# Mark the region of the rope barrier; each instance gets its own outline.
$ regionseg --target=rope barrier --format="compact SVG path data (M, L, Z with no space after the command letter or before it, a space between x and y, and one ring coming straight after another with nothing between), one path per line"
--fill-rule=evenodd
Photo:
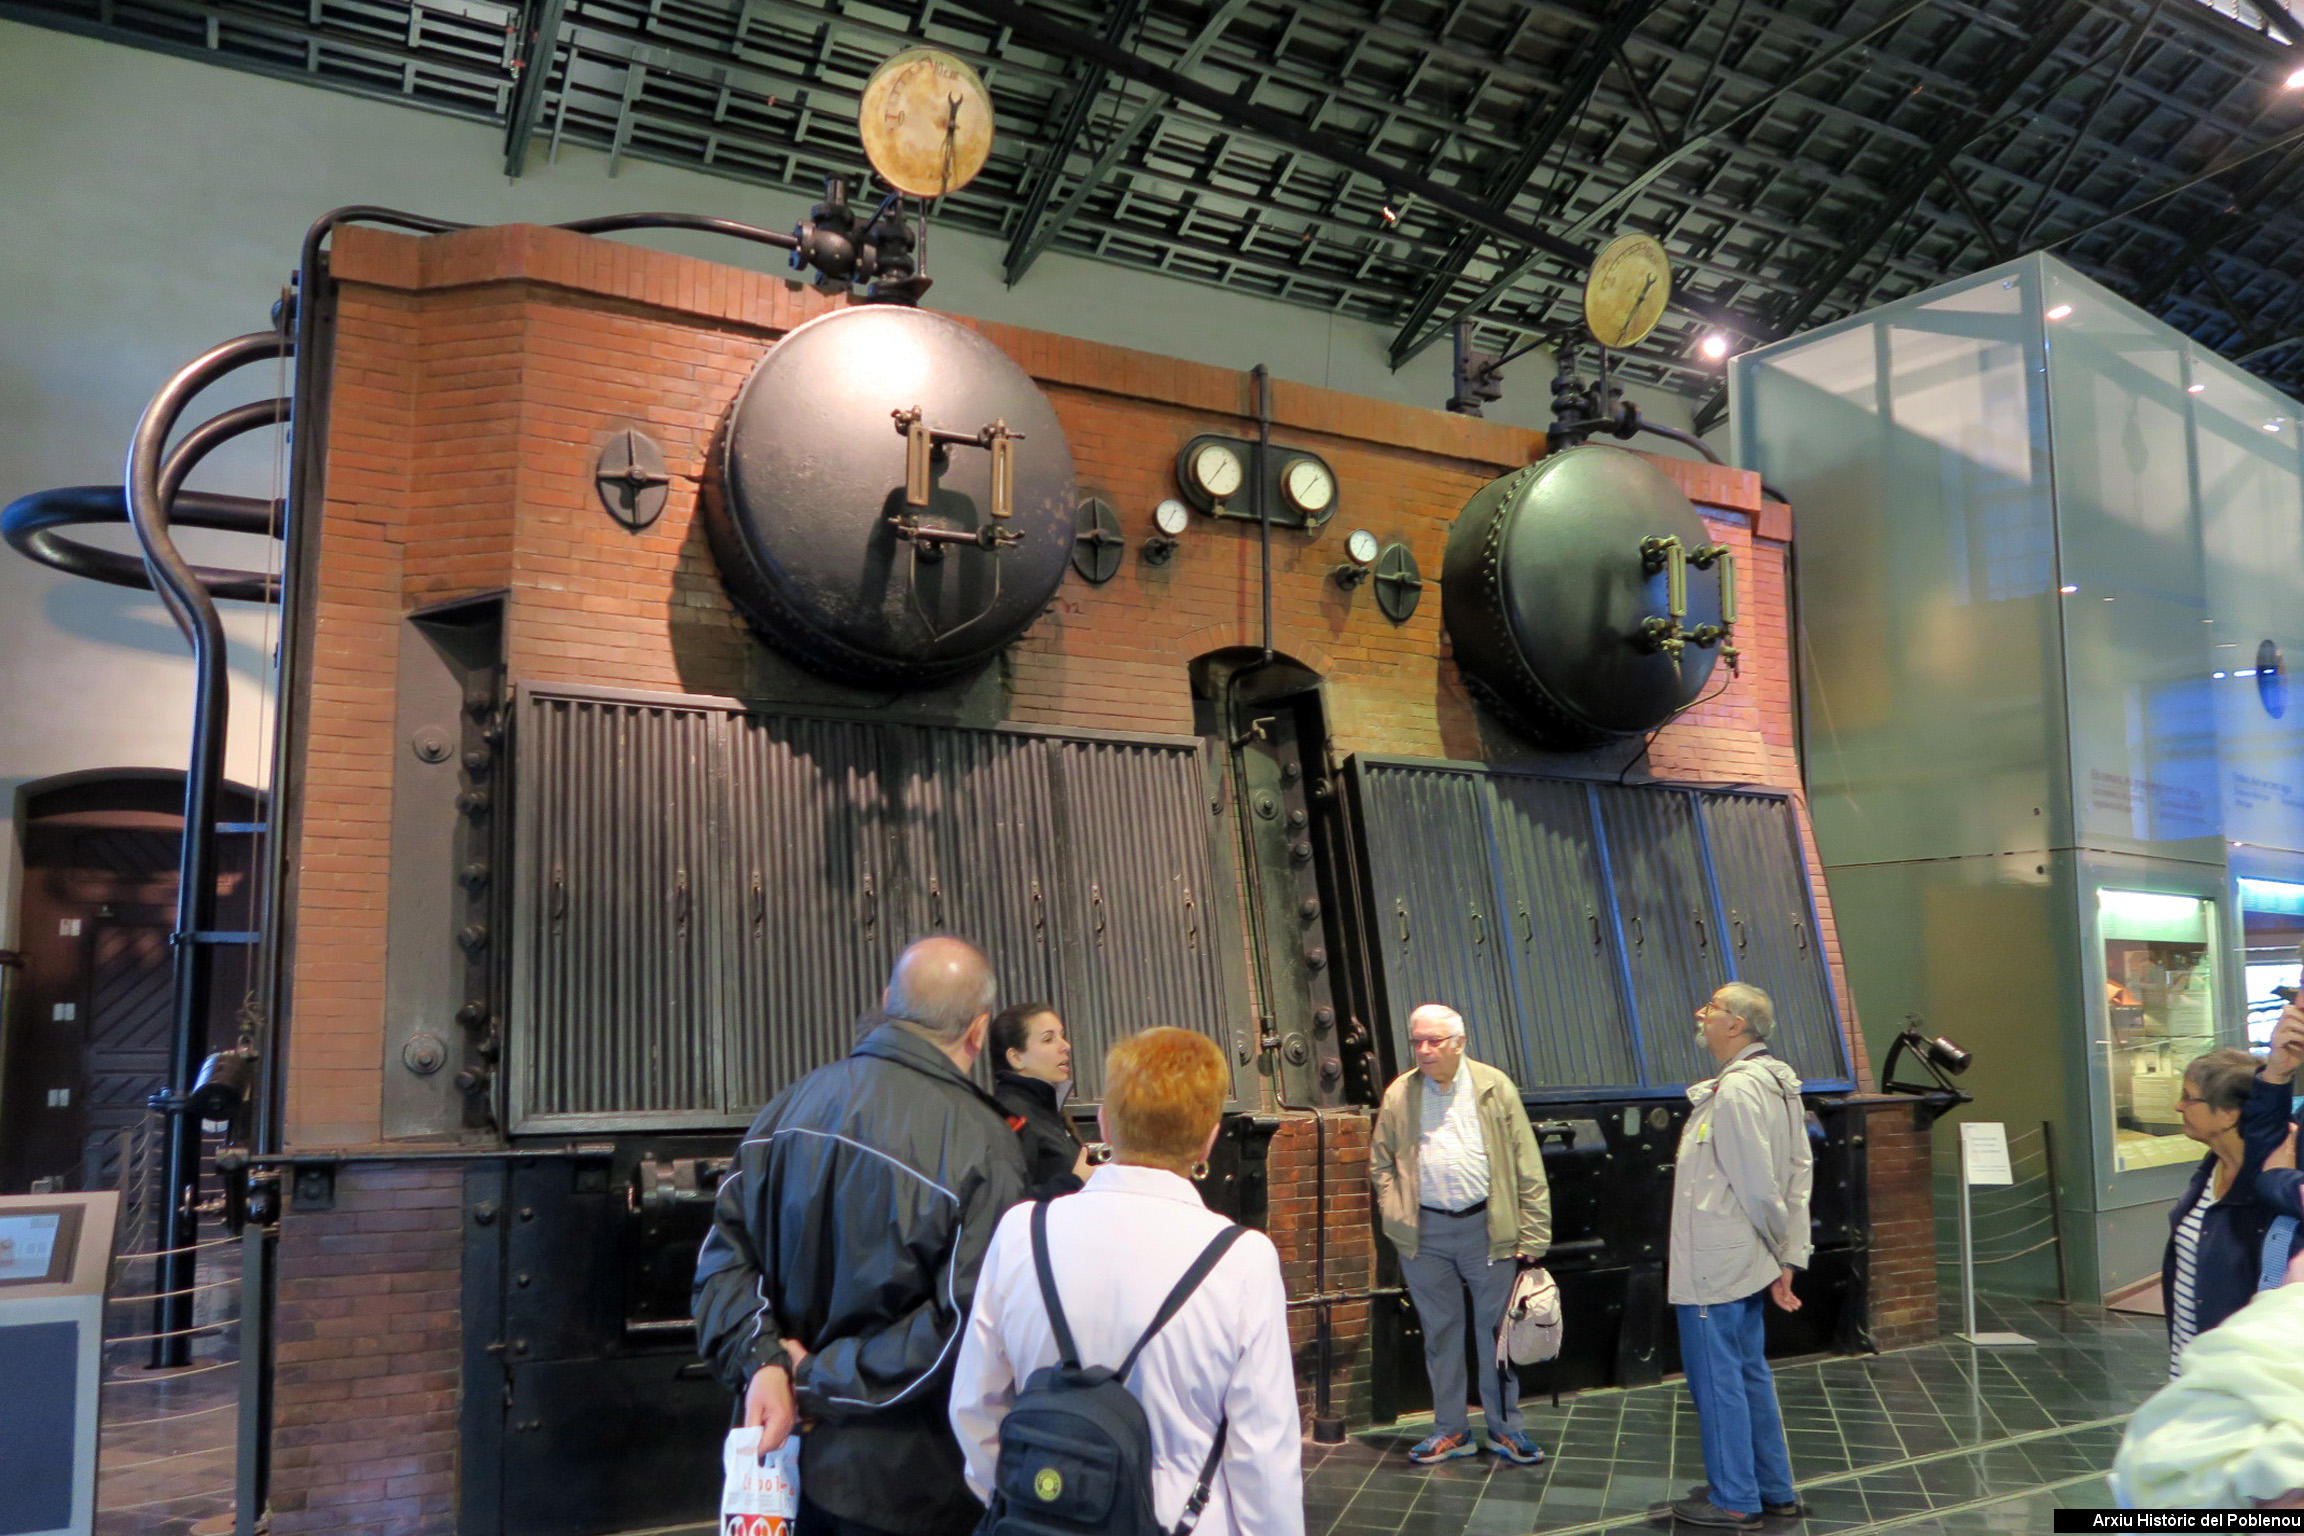
M192 1286L177 1290L138 1295L112 1296L107 1299L107 1304L126 1304L147 1302L174 1296L187 1295L213 1290L233 1287L241 1283L236 1279L226 1279Z
M188 1328L139 1334L107 1336L103 1342L108 1345L150 1341L163 1338L181 1337L218 1331L235 1325L237 1320L229 1322L200 1325Z
M181 1253L188 1253L235 1243L237 1239L225 1237L195 1243L177 1248L118 1254L114 1255L115 1262L130 1261L165 1257Z
M114 1375L106 1378L106 1388L130 1385L165 1384L181 1379L218 1370L239 1368L241 1361L233 1360L197 1367L181 1367L142 1371L129 1375Z
M129 1427L141 1427L172 1422L213 1413L236 1409L240 1405L236 1402L225 1402L204 1408L187 1410L181 1413L157 1415L153 1417L135 1420L106 1420L102 1427L107 1430Z

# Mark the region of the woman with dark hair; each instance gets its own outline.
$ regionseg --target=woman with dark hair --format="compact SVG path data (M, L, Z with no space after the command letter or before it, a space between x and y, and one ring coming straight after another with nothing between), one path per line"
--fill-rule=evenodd
M1058 1360L1060 1350L1035 1267L1034 1217L1043 1211L1050 1281L1082 1364L1120 1368L1180 1280L1231 1224L1204 1205L1191 1180L1203 1176L1232 1082L1224 1052L1203 1034L1159 1027L1120 1041L1109 1054L1099 1122L1115 1153L1075 1195L1014 1208L1002 1219L986 1255L955 1369L950 1414L973 1492L988 1499L999 1457L1001 1426L1023 1382ZM1161 1530L1173 1530L1199 1495L1198 1536L1303 1536L1300 1426L1278 1254L1267 1236L1249 1229L1238 1234L1166 1323L1142 1343L1124 1383L1143 1406L1151 1435L1153 1511Z
M2245 1050L2225 1048L2206 1053L2187 1066L2178 1103L2184 1135L2209 1149L2170 1214L2171 1230L2162 1265L2162 1292L2169 1332L2171 1378L2181 1374L2183 1352L2192 1340L2238 1310L2255 1293L2265 1232L2274 1212L2259 1196L2258 1175L2287 1130L2289 1099L2286 1078L2294 1063L2275 1080L2262 1074L2260 1060Z
M1046 1198L1078 1190L1090 1172L1087 1154L1063 1109L1071 1081L1071 1049L1061 1017L1048 1002L1027 1002L1000 1011L989 1027L987 1044L994 1067L994 1096L1019 1138L1027 1166L1027 1193L1030 1198Z

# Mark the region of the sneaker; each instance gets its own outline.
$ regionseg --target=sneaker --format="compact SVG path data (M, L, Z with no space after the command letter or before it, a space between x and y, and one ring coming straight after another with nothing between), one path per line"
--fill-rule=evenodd
M1703 1527L1742 1531L1759 1531L1763 1519L1757 1512L1747 1513L1723 1509L1705 1498L1687 1498L1673 1503L1670 1508L1671 1517L1677 1522Z
M1408 1459L1414 1464L1431 1465L1453 1459L1476 1456L1479 1449L1467 1432L1446 1434L1435 1433L1412 1447L1408 1453Z
M1805 1517L1807 1513L1806 1506L1795 1496L1783 1502L1762 1500L1761 1513L1766 1517L1782 1519L1796 1519ZM1709 1484L1698 1484L1688 1490L1688 1499L1695 1501L1708 1501L1710 1496Z
M1520 1431L1505 1430L1492 1432L1489 1437L1488 1450L1518 1465L1536 1465L1544 1459L1544 1454L1528 1435Z

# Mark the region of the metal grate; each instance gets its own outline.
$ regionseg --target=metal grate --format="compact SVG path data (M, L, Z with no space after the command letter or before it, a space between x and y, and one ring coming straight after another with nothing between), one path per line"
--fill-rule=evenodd
M1383 1002L1399 1060L1406 1061L1405 1014L1419 1001L1445 1001L1465 1014L1473 1054L1504 1068L1532 1096L1675 1087L1713 1072L1694 1036L1693 1007L1732 974L1768 989L1779 1010L1781 1053L1816 1087L1848 1086L1847 1055L1820 950L1790 802L1780 796L1657 785L1625 787L1460 764L1362 756L1348 764Z
M1155 1023L1195 1028L1228 1045L1247 1005L1224 935L1239 931L1211 822L1203 744L1195 738L1093 736L745 712L725 703L532 689L523 694L516 727L515 970L509 1041L516 1131L739 1125L786 1083L849 1050L858 1018L875 1006L897 951L926 932L953 931L986 949L1009 1001L1048 998L1067 1016L1082 1094L1094 1097L1107 1044Z

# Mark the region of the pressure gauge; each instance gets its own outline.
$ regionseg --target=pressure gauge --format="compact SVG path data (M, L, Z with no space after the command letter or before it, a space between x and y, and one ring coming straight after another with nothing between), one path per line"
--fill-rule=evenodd
M1158 503L1153 512L1153 520L1158 533L1171 539L1181 536L1187 528L1189 520L1189 510L1183 502L1173 498L1167 498Z
M1585 311L1588 329L1602 346L1619 350L1635 346L1653 330L1665 311L1671 292L1670 260L1663 246L1653 238L1637 233L1618 236L1598 253L1586 282Z
M1224 443L1211 442L1204 445L1193 454L1190 463L1190 474L1197 487L1214 501L1223 502L1239 490L1244 478L1244 467L1238 452Z
M1356 565L1363 567L1372 565L1377 558L1379 547L1377 537L1368 529L1355 529L1349 535L1346 542L1347 557Z
M1337 484L1332 471L1320 460L1307 456L1294 459L1283 473L1282 490L1289 504L1309 520L1318 519L1334 505Z

